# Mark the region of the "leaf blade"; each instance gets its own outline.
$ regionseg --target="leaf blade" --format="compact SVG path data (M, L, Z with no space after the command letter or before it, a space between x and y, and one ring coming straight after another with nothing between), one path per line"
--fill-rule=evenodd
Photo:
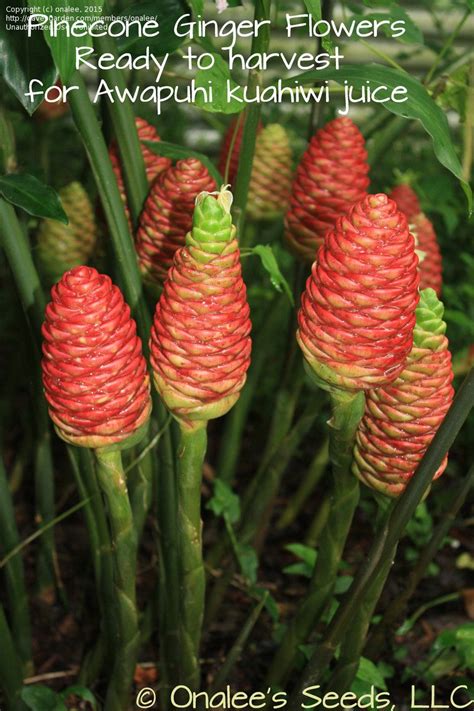
M410 75L399 71L393 68L375 64L367 65L347 65L341 70L330 68L318 71L309 71L282 82L282 86L291 86L296 80L301 84L324 80L332 80L342 84L346 79L356 88L362 87L367 80L378 86L384 85L391 89L401 85L407 88L408 100L403 103L388 101L383 104L386 109L403 118L419 120L425 130L431 137L435 154L441 164L453 173L458 179L465 193L468 202L469 212L472 212L472 192L470 187L463 177L462 167L451 140L447 119L443 111L439 108L419 81Z
M9 174L0 177L0 193L4 199L16 206L21 208L30 214L36 217L47 218L56 220L64 224L68 224L68 219L61 204L59 196L53 188L46 185L33 176L28 174Z

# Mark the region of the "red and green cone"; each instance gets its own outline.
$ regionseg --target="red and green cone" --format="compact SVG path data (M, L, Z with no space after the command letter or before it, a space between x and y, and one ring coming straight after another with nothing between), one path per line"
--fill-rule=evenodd
M292 251L305 260L314 261L317 250L321 245L328 229L332 227L340 216L347 213L350 207L366 195L369 182L368 174L369 170L364 138L358 128L349 118L336 118L317 131L311 140L298 166L292 188L289 208L285 220L285 236L288 244Z
M298 318L299 325L297 338L307 363L320 381L322 387L343 389L353 391L378 387L395 380L403 369L412 346L419 283L418 264L413 236L409 232L406 218L385 194L367 196L354 205L347 216L340 217L334 228L327 233L307 281Z
M56 282L64 272L76 266L87 263L96 245L97 235L97 227L93 207L86 192L80 183L73 182L59 191L62 204L70 223L65 225L55 220L47 219L42 221L38 232L36 253L39 268L49 284Z
M177 249L184 246L186 234L191 230L196 197L203 191L211 192L216 189L215 182L203 164L198 159L191 158L183 160L163 171L153 183L140 218L136 239L136 246L140 269L146 281L153 286L159 287L163 285Z
M159 174L171 165L171 160L153 153L142 141L159 141L160 137L154 127L145 120L139 117L135 117L135 122L139 139L141 143L142 151L148 183L151 184ZM127 200L126 189L121 167L119 151L116 143L113 143L109 149L109 155L116 178L121 198L126 210L127 217L130 224L130 215Z
M234 185L235 179L237 175L239 158L243 132L245 117L241 116L232 120L224 137L220 152L218 166L220 174L224 177L226 173L227 164L229 164L227 179L229 184ZM234 136L238 120L240 122L234 140ZM262 129L262 125L260 122L257 131L260 132ZM230 150L232 155L229 156Z
M439 298L442 287L442 257L433 225L429 219L423 213L419 213L410 219L410 228L416 240L417 247L423 254L419 264L420 274L420 288L433 288Z
M112 284L110 278L89 267L81 266L68 271L53 288L43 324L43 383L51 417L60 437L74 445L99 448L117 444L139 432L148 419L151 407L149 378L140 340L136 333L136 325L118 287Z
M389 196L393 200L395 201L399 210L404 213L409 220L421 212L419 200L414 190L406 183L401 183L393 188L393 189Z
M369 486L389 496L397 496L402 493L410 480L448 410L453 398L451 355L448 348L448 341L445 335L446 325L443 319L443 306L432 289L427 288L421 292L419 305L416 311L416 324L414 332L414 344L405 367L392 384L367 392L365 414L359 426L354 454L353 472ZM447 456L435 474L434 480L443 473L447 463Z
M185 428L197 429L206 425L207 421L225 414L237 400L244 384L250 361L251 342L250 335L251 326L244 282L241 275L240 255L230 211L231 193L223 190L217 195L203 193L197 198L192 229L187 235L185 246L177 250L157 306L150 341L151 358L156 388L169 409Z
M286 211L289 201L293 172L292 150L287 132L280 124L269 124L257 136L252 172L248 196L247 210L248 216L255 220L268 219L273 219Z

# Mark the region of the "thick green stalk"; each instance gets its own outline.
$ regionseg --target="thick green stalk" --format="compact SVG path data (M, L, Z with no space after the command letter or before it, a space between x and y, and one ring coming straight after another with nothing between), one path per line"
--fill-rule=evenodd
M40 281L31 256L30 246L13 207L0 197L0 230L3 247L13 274L18 292L33 335L34 342L32 363L31 367L34 372L32 377L36 415L35 486L36 502L40 519L45 523L54 519L54 475L51 448L49 420L45 401L41 391L40 357L41 347L41 327L44 319L45 301ZM54 565L55 550L54 545L54 531L51 529L41 537L38 562L38 585L40 592L50 592L55 582Z
M291 525L316 487L323 475L327 466L329 459L329 443L328 439L324 439L323 443L317 451L300 485L294 494L289 500L277 523L277 529L282 530Z
M20 698L23 681L22 668L21 661L17 653L7 621L4 612L3 608L0 604L0 686L6 701L7 707L7 711L23 711L27 708Z
M153 454L149 451L133 468L129 476L129 485L130 497L137 538L138 542L140 542L152 501L153 487L153 472L155 464Z
M141 147L135 124L135 119L131 102L127 100L123 102L116 101L107 103L107 107L119 149L128 201L132 218L132 222L136 225L148 192L148 184ZM112 38L107 36L96 38L95 43L97 50L100 54L108 53L115 57L117 56L116 44ZM126 88L126 82L122 71L112 67L106 73L109 84L117 87L120 92L124 93Z
M314 548L318 546L320 536L325 527L332 509L332 497L331 493L325 493L317 509L308 529L304 540L304 544Z
M345 544L359 498L359 483L351 473L352 451L358 424L362 416L364 407L364 396L362 392L354 393L332 390L331 395L332 417L329 423L330 429L329 457L332 465L333 487L332 507L326 526L322 533L317 561L310 584L307 596L299 607L295 617L290 621L268 673L267 682L275 686L284 683L292 669L300 645L304 643L324 612L332 594Z
M234 222L238 229L238 234L243 234L250 181L251 177L257 134L261 110L261 104L257 102L248 106L243 130L238 170L235 186L233 212L235 217ZM252 54L268 52L270 37L269 25L260 28L260 33L253 36L251 50ZM255 21L270 20L271 0L255 0ZM257 88L262 84L262 71L251 69L249 74L247 91L250 97L255 96Z
M224 425L216 468L218 477L230 485L234 479L242 442L243 433L254 395L264 366L269 353L268 347L269 343L269 338L281 316L281 308L285 305L283 299L287 298L283 295L276 300L255 339L252 348L252 361L248 373L247 380L238 401L227 416Z
M283 439L270 458L265 469L259 469L259 474L252 482L254 495L246 499L238 534L238 542L245 544L253 544L261 549L268 528L275 499L285 472L292 457L303 439L313 424L318 413L312 402L304 411L291 430ZM232 558L228 562L226 569L221 577L216 581L209 597L206 612L206 626L214 619L237 567L236 561ZM221 556L228 552L231 547L229 539L223 539L224 544L216 549L216 558L211 558L207 561L208 565L216 565L218 561L217 554Z
M24 568L22 558L19 554L12 558L5 566L5 576L12 632L17 648L27 674L31 673L32 669L31 627L27 592L25 583ZM21 542L16 524L14 508L4 464L3 457L0 457L0 549L2 556L14 548Z
M105 711L128 711L130 696L137 657L139 639L138 620L135 589L136 581L137 541L120 452L109 449L95 449L98 481L106 501L114 554L114 573L115 591L114 610L117 628L113 663L106 696Z
M396 554L396 547L392 550L392 555L387 557L383 567L370 584L355 617L346 631L341 648L337 665L326 686L327 690L342 695L350 689L358 670L367 634L376 606L384 587Z
M89 449L66 446L77 487L82 499L88 501L84 511L87 525L92 558L94 565L95 579L98 603L101 617L100 634L93 648L86 656L81 666L80 677L81 684L90 685L100 674L106 661L110 664L114 653L116 634L116 624L114 610L115 593L114 588L114 566L112 544L101 491L98 483L91 453Z
M318 414L317 404L311 401L305 408L293 427L273 454L268 465L260 478L255 478L255 494L251 499L247 499L239 532L239 540L245 543L256 542L261 547L271 516L274 502L280 488L282 479L290 461L305 436L311 428Z
M180 532L178 528L178 492L173 449L169 437L160 443L159 456L159 469L158 478L155 473L155 498L159 530L159 582L158 603L160 651L160 667L164 689L169 689L174 682L180 678L180 637L179 633L181 622L180 577ZM164 710L169 707L169 699L167 693L162 698Z
M31 256L30 246L17 217L14 208L0 197L0 230L2 241L2 246L5 252L11 269L13 273L17 289L23 306L34 334L35 341L39 352L41 343L40 329L44 319L45 301L40 281Z
M366 656L373 659L377 658L384 643L387 631L394 627L404 614L408 603L421 581L425 576L429 566L442 546L474 482L474 464L462 481L457 482L454 493L450 499L449 504L440 517L440 521L434 530L431 539L421 552L417 561L402 589L396 597L390 603L384 611L381 621L374 630L369 639L365 652Z
M205 573L202 554L201 489L203 464L207 446L207 432L205 427L192 430L181 426L181 438L177 458L178 471L177 476L178 508L177 514L179 539L179 590L178 590L181 609L179 632L179 679L171 680L173 686L177 683L185 684L195 690L199 688L200 678L199 652L205 601Z
M88 95L87 89L79 72L75 72L69 83L80 87L69 95L69 101L74 121L83 141L95 179L108 225L118 272L127 303L129 304L136 319L144 350L148 350L148 341L151 322L144 298L134 245L129 230L117 183L110 161L107 148L92 104Z
M289 710L294 711L301 708L303 689L313 684L318 684L357 610L361 604L372 580L379 575L404 532L407 525L430 485L434 474L451 446L469 413L474 402L474 371L471 369L458 392L448 412L405 491L397 500L393 507L386 527L373 543L366 562L359 570L347 594L332 621L323 640L308 663L290 700Z
M243 650L252 631L259 618L264 607L268 596L268 591L262 598L260 602L256 605L245 622L238 636L228 654L223 664L218 671L212 685L211 693L214 693L223 687L242 654Z

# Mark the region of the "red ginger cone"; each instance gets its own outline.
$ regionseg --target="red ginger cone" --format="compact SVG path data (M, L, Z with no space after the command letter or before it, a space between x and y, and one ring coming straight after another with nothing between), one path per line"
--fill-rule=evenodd
M367 155L364 138L355 124L348 118L336 118L318 131L312 139L298 166L293 184L290 205L285 220L285 237L291 249L303 259L313 261L328 229L333 227L338 217L347 213L352 204L363 198L369 185Z
M89 267L81 266L68 271L51 290L52 300L47 306L43 330L43 383L51 417L60 436L71 444L96 448L116 444L136 433L147 422L151 407L149 378L140 340L136 334L136 325L118 287L112 284L110 278Z
M432 289L421 291L420 302L416 312L417 320L414 332L414 344L405 367L396 380L390 385L367 392L365 414L359 426L353 468L354 473L369 486L391 496L397 496L402 493L411 478L451 404L453 397L451 356L445 335L446 325L442 319L444 307ZM435 474L434 480L443 473L447 463L447 456Z
M334 229L328 232L307 281L298 317L299 325L297 338L306 360L318 378L329 386L350 390L366 389L392 382L402 370L412 346L419 283L418 264L413 236L409 232L405 216L397 210L395 203L384 194L369 195L354 205L347 216L339 218Z
M173 261L174 254L179 247L184 246L186 234L192 227L193 213L196 197L203 191L213 191L216 187L215 182L201 162L193 157L181 161L161 173L152 185L141 216L136 238L136 248L138 255L140 268L147 281L153 285L161 286Z
M228 183L233 185L237 175L239 158L245 118L242 114L235 138L233 146L232 145L234 134L239 117L232 120L224 137L219 157L218 168L220 173L224 178L226 170L228 157L232 146L232 150L229 162ZM260 132L263 124L259 123L257 131Z
M423 253L423 258L420 262L420 288L433 288L439 298L441 293L442 283L442 258L434 228L431 222L422 212L412 218L410 226L418 247Z
M413 189L407 184L403 183L394 187L389 196L391 199L395 201L399 210L404 213L409 220L422 211L421 210L420 204L417 196Z
M152 141L159 141L160 137L154 127L145 120L139 117L135 117L135 122L139 139L142 144L142 151L148 183L151 184L157 176L171 165L171 160L167 158L157 155L144 145L143 141L147 140ZM115 142L109 147L109 155L116 178L120 194L125 207L127 216L130 222L129 210L128 208L125 184L122 172L118 147Z
M273 219L286 211L290 197L293 169L292 162L292 152L288 136L284 128L277 124L270 124L263 129L257 138L247 206L248 215L254 219Z
M231 194L222 190L217 197L205 193L197 198L192 231L186 235L186 245L177 251L156 310L150 345L155 384L164 402L181 424L196 429L206 425L207 421L225 414L236 401L245 382L251 351L249 308L246 299L246 289L241 276L240 255L230 212Z

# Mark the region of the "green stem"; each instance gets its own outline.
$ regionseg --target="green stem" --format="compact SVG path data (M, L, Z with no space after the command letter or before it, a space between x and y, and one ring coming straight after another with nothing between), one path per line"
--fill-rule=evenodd
M390 603L384 611L382 619L378 626L373 631L366 648L366 657L377 658L384 643L387 631L395 627L397 623L403 616L409 601L424 577L429 566L442 546L474 482L474 464L465 478L458 483L448 506L442 514L429 542L421 552L418 560L399 594Z
M313 403L309 404L291 430L274 451L264 469L260 467L249 488L246 493L238 535L239 543L252 544L261 549L271 517L274 502L284 474L290 461L302 440L313 424L318 413ZM228 563L223 575L216 581L209 597L206 613L206 627L214 619L237 567L237 563L233 556ZM233 546L228 536L222 546L218 546L208 560L208 565L215 566L223 555Z
M305 545L315 548L319 543L319 538L327 523L332 507L332 497L330 493L326 493L322 499L311 522L304 540Z
M260 118L261 108L260 102L251 104L247 110L243 131L237 176L235 185L233 210L238 233L242 235L245 217L257 135ZM268 51L270 36L269 26L265 25L252 39L251 54L262 54ZM256 22L270 19L271 0L255 0L255 14L254 18ZM249 98L255 96L257 88L262 84L262 72L257 70L249 70L248 89Z
M7 705L8 711L22 711L27 708L21 700L21 693L23 681L21 661L17 653L7 621L4 612L3 608L0 604L0 687L4 695Z
M23 662L26 674L30 674L32 670L31 628L28 599L25 581L23 561L20 555L15 555L5 567L6 584L12 631L19 654ZM2 556L17 546L20 540L16 523L13 503L9 488L8 480L2 457L0 457L0 548Z
M379 573L370 584L355 617L346 631L342 645L337 665L326 686L329 691L337 693L341 696L350 689L358 670L362 653L367 635L376 606L384 587L396 554L396 547L385 562Z
M297 517L307 500L309 498L324 474L329 460L329 443L328 439L324 439L323 443L317 451L300 485L294 494L289 500L277 523L277 529L282 530L290 526Z
M181 611L179 630L180 664L180 680L175 680L194 690L199 689L200 679L199 653L204 609L205 591L205 573L202 555L201 490L203 464L207 446L207 433L205 427L190 430L182 426L180 443L177 456L178 470L177 476L178 510L177 514L179 538L179 596Z
M107 103L108 112L112 123L115 136L118 144L129 206L133 224L137 224L142 208L148 192L148 185L142 151L135 124L135 119L131 102L127 100L123 102L116 101ZM108 53L115 57L117 56L116 44L112 38L107 36L96 38L95 43L97 50L100 54ZM123 93L127 87L122 70L111 68L107 70L107 80L110 85L117 86L118 90Z
M110 161L107 148L93 107L83 80L79 72L75 72L69 81L80 88L70 94L69 101L74 121L83 141L95 179L108 225L119 276L126 300L134 314L144 350L147 352L150 327L150 316L144 299L141 280L134 247L116 180Z
M241 631L218 672L212 685L211 694L223 687L231 672L241 656L246 643L253 629L259 618L268 597L268 593L265 593L262 597L261 601L255 606L250 615L244 624Z
M299 607L297 614L289 624L268 673L267 682L273 685L279 685L285 682L292 669L300 645L304 643L324 612L332 594L347 537L359 499L359 485L357 479L351 474L352 451L358 424L362 416L365 398L362 392L354 393L332 390L331 395L332 417L329 423L330 429L329 457L332 465L333 487L332 505L327 524L322 533L317 561L310 584L307 596Z
M114 551L114 569L115 595L114 608L117 630L115 644L114 659L108 686L105 704L105 711L126 711L129 707L130 696L137 656L139 639L138 620L135 589L136 577L137 541L120 452L108 449L95 449L98 481L107 504L108 516Z
M159 582L158 601L160 656L160 667L164 689L169 689L180 677L180 638L179 633L181 621L180 582L180 532L178 528L178 495L174 456L170 438L168 437L161 443L159 451L159 477L155 477L155 497L159 530ZM165 710L169 705L168 694L165 694L162 700Z
M44 319L45 301L40 281L31 256L30 246L17 217L14 208L0 197L0 231L2 239L2 246L5 251L10 267L14 275L16 285L24 309L30 323L39 353L41 345L41 326Z
M281 486L282 478L291 460L304 437L310 430L318 414L318 408L314 401L310 401L290 431L282 440L279 447L275 450L266 468L260 470L260 476L254 477L254 495L246 499L241 525L239 529L239 540L244 543L254 543L261 547L268 527L275 499Z
M405 491L397 500L393 507L386 527L373 543L366 562L359 570L348 593L341 604L328 629L324 640L319 646L308 663L290 701L289 710L294 711L301 708L303 689L312 684L318 684L333 656L350 622L354 617L372 580L379 575L404 532L407 525L432 482L433 477L460 430L472 407L474 400L474 371L471 369L458 392L452 405L432 441Z
M148 452L132 470L129 476L129 483L130 497L133 515L138 542L140 542L152 501L153 483L153 478L155 462L151 452Z
M470 15L470 11L468 8L461 19L447 39L439 53L438 53L434 62L426 76L423 83L428 86L437 68L453 44L459 32Z
M283 299L287 298L283 295L272 304L271 310L265 319L262 327L254 340L252 351L252 361L248 373L247 380L238 401L226 418L221 439L216 469L218 477L230 485L234 479L242 442L243 433L255 392L265 363L270 354L268 348L270 337L281 316L281 309L284 305Z
M54 518L54 481L53 462L51 450L50 429L46 405L41 390L40 358L41 346L41 327L44 319L45 301L40 281L32 259L29 242L11 205L0 198L0 230L2 238L2 244L15 279L16 286L33 335L35 346L32 350L33 357L31 367L34 372L33 385L36 414L35 489L38 512L41 521L48 522ZM54 533L52 528L42 537L38 561L38 583L40 592L50 591L55 582L54 565L55 554L54 541Z
M100 635L94 647L86 656L81 666L80 677L80 682L86 685L90 684L99 676L106 661L113 658L115 644L116 628L114 609L114 567L112 545L101 491L99 487L90 450L68 446L67 449L77 487L82 499L87 502L85 509L85 516L88 530L91 555L93 560L98 603L101 616Z

